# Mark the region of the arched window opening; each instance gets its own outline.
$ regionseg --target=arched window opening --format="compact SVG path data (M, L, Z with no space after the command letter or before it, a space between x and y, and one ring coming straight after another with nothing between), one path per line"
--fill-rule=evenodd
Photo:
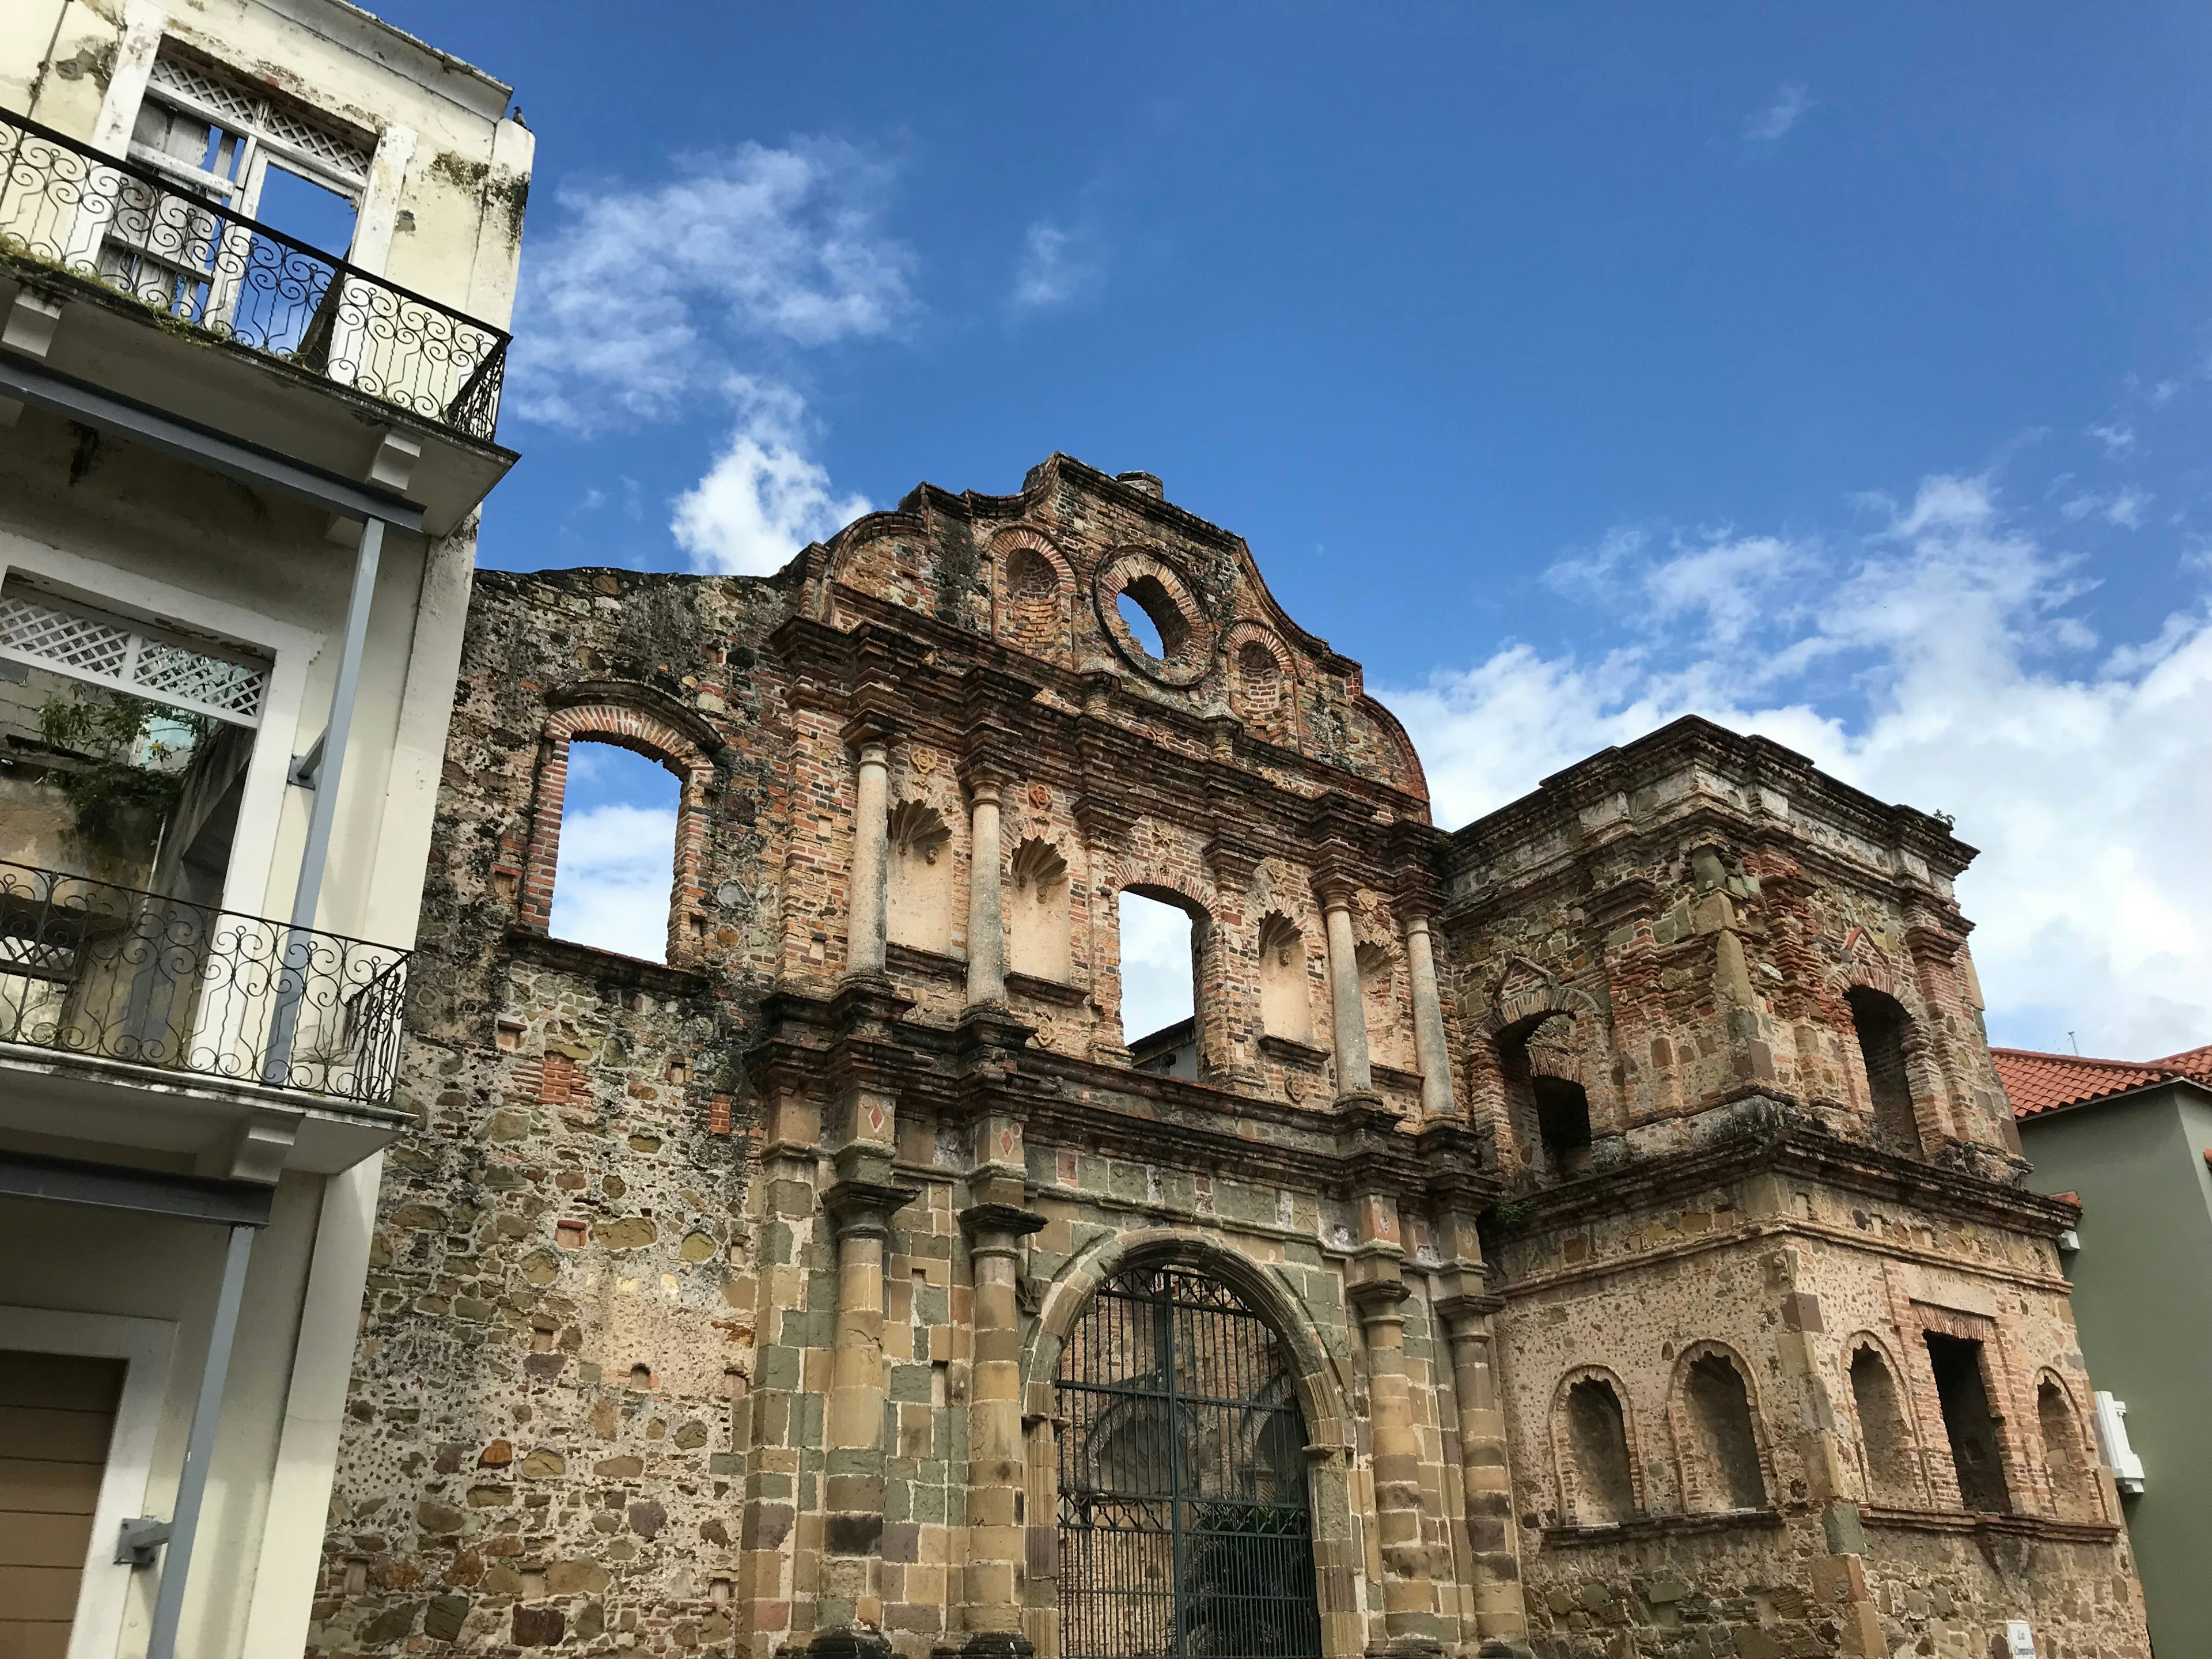
M1623 1407L1610 1382L1592 1376L1574 1382L1568 1390L1565 1403L1567 1451L1572 1463L1572 1521L1580 1525L1611 1524L1632 1518L1637 1508Z
M1069 978L1071 960L1069 870L1065 860L1049 842L1031 836L1016 847L1009 866L1010 882L1004 909L1008 964L1012 972L1061 982Z
M939 811L918 801L901 800L891 806L888 817L890 860L887 875L886 938L891 942L943 955L951 947L954 890L950 829Z
M1190 623L1166 586L1153 574L1139 574L1127 582L1116 597L1117 611L1139 645L1150 656L1164 661L1176 659L1191 640Z
M1876 1138L1883 1146L1918 1157L1923 1152L1910 1084L1906 1044L1911 1018L1900 1004L1883 993L1863 987L1854 987L1846 994L1868 1081Z
M1138 1069L1194 1079L1200 1075L1196 987L1199 954L1203 937L1201 918L1182 908L1183 901L1160 890L1129 890L1118 895L1122 1038Z
M569 744L549 931L555 938L656 963L667 961L682 784L659 761L611 744L574 738Z
M1261 919L1259 933L1261 1009L1262 1033L1303 1043L1310 1042L1313 1035L1312 1007L1307 945L1303 932L1286 915L1272 911Z
M1689 1508L1702 1510L1748 1510L1765 1507L1767 1498L1747 1391L1741 1374L1731 1361L1719 1353L1706 1353L1691 1363L1684 1373L1682 1407L1691 1440L1683 1473Z
M2048 1376L2039 1384L2037 1399L2039 1427L2057 1516L2066 1521L2096 1521L2104 1519L2094 1468L2082 1442L2078 1420L2063 1389Z
M1963 1505L1970 1510L2008 1514L2013 1508L2000 1452L1996 1420L1991 1410L1982 1368L1983 1343L1931 1331L1925 1337Z
M1579 1066L1571 1049L1574 1025L1571 1015L1548 1013L1536 1015L1500 1032L1497 1042L1509 1116L1525 1165L1538 1172L1570 1176L1583 1173L1590 1168L1591 1118L1586 1089L1574 1074Z
M1401 1068L1404 1065L1395 960L1389 951L1375 945L1360 945L1356 952L1370 1059L1375 1065Z
M1116 609L1131 635L1144 652L1155 659L1164 659L1169 653L1162 630L1147 608L1139 603L1133 591L1126 589L1116 599Z
M1920 1488L1914 1445L1893 1375L1883 1357L1871 1346L1862 1346L1851 1355L1848 1377L1859 1428L1868 1500L1897 1506L1911 1504L1919 1497Z
M1285 1344L1269 1325L1220 1282L1180 1267L1130 1268L1106 1282L1064 1341L1054 1388L1059 1416L1059 1583L1064 1659L1129 1659L1149 1655L1263 1655L1317 1659L1322 1650L1305 1450L1307 1434Z

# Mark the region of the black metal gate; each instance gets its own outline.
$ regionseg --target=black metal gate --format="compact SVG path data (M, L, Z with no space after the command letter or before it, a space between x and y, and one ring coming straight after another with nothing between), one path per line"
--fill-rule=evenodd
M1318 1659L1322 1653L1304 1452L1306 1433L1279 1339L1224 1285L1183 1269L1160 1267L1127 1272L1107 1282L1066 1342L1058 1374L1060 1595L1062 1659Z

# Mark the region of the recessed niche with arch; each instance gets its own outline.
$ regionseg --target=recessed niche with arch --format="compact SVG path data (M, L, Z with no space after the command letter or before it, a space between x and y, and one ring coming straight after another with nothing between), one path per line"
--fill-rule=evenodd
M924 803L910 799L896 802L888 812L889 864L886 884L886 936L890 942L941 954L950 950L954 907L954 885L950 830L940 812Z
M1863 1341L1851 1351L1847 1373L1859 1435L1866 1498L1873 1503L1898 1506L1917 1504L1923 1494L1916 1444L1911 1431L1897 1378L1886 1356L1870 1341Z
M1381 945L1370 943L1358 945L1355 951L1370 1061L1393 1069L1406 1066L1398 1006L1395 960L1391 952Z
M1526 1164L1539 1174L1577 1176L1590 1169L1591 1115L1586 1088L1576 1074L1579 1068L1573 1049L1575 1017L1563 1012L1538 1012L1498 1032L1496 1042L1510 1121Z
M1199 952L1203 937L1201 919L1180 896L1160 888L1129 888L1117 895L1122 1037L1138 1068L1193 1079L1199 1075L1196 985Z
M1001 622L1002 632L1018 647L1034 655L1056 654L1063 637L1061 574L1048 556L1034 546L1017 544L1005 554Z
M2037 1391L2038 1425L2054 1508L2058 1519L2072 1522L2093 1522L2105 1519L2094 1460L2085 1442L2080 1419L2063 1385L2047 1373L2039 1381Z
M678 776L657 760L611 743L576 738L567 744L567 775L548 932L569 942L655 962L667 961L678 830L683 786Z
M1731 1355L1710 1347L1695 1354L1681 1370L1678 1409L1684 1444L1680 1448L1686 1509L1694 1511L1716 1512L1765 1508L1768 1500L1749 1392L1743 1373Z
M1618 1523L1635 1517L1638 1507L1625 1409L1613 1381L1604 1376L1585 1376L1570 1383L1559 1407L1563 1418L1557 1447L1565 1466L1561 1469L1565 1520L1571 1524L1585 1526Z
M1010 970L1040 979L1065 982L1071 971L1070 878L1066 861L1051 842L1032 836L1018 844L1010 860L1002 908Z
M1310 1043L1313 1035L1312 1001L1307 943L1303 931L1288 916L1272 910L1261 918L1258 937L1261 1013L1262 1034L1303 1043Z
M1911 1019L1907 1011L1893 997L1869 987L1853 986L1846 994L1868 1084L1876 1140L1892 1150L1921 1157L1923 1151L1911 1088L1908 1060Z
M1988 1513L2009 1513L2013 1508L1999 1438L1999 1420L1992 1408L1984 1370L1984 1349L1982 1341L1930 1330L1924 1334L1962 1504L1969 1510Z

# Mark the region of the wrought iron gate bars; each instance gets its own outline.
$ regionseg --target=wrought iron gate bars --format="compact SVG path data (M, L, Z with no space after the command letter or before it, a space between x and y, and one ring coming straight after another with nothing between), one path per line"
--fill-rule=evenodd
M1061 1650L1065 1659L1310 1659L1321 1653L1302 1421L1277 1337L1224 1285L1192 1272L1164 1267L1127 1273L1104 1285L1064 1347L1057 1384L1066 1427L1060 1441Z

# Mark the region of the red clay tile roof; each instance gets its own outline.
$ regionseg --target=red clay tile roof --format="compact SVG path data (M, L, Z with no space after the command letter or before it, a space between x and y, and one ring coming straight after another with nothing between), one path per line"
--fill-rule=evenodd
M2166 1057L2152 1063L2181 1072L2195 1079L2212 1086L2212 1043Z
M2112 1097L2183 1077L2212 1086L2212 1044L2154 1062L2138 1063L1997 1048L1991 1051L2001 1081L2017 1119Z

